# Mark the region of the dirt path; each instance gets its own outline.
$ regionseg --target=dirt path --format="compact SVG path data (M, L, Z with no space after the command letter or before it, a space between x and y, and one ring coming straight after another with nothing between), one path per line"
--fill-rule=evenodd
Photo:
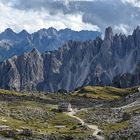
M112 109L127 109L128 108L140 106L140 98L137 99L137 100L133 102L123 106L114 108Z
M75 110L71 110L73 111L66 113L71 117L72 117L76 119L83 125L85 124L83 120L76 116L73 115L76 114L77 111Z
M93 130L93 136L95 136L98 140L104 140L104 138L101 136L98 135L99 132L101 132L101 130L98 127L97 125L91 125L91 124L87 124L87 123L85 123L84 120L74 115L78 112L81 111L80 109L79 111L77 109L73 109L71 112L65 113L71 117L72 117L76 119L83 125L87 126L88 128L90 128L91 130ZM82 110L83 110L83 109Z

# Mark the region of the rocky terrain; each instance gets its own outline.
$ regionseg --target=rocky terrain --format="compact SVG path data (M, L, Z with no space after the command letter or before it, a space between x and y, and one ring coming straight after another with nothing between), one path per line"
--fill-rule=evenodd
M16 33L11 29L9 28L4 31L5 32L0 33L0 61L4 60L11 57L15 55L20 55L26 52L28 52L32 50L34 48L38 49L41 52L56 50L69 40L76 40L83 41L91 39L95 39L97 36L101 36L101 34L100 32L92 31L79 31L79 32L71 30L72 29L65 29L57 31L56 29L51 27L52 28L46 29L42 29L38 31L31 34L24 30L20 31L22 32Z
M140 138L140 125L139 121L140 111L140 94L139 92L135 92L137 93L127 95L123 97L123 100L120 100L119 98L119 102L116 104L113 103L116 101L114 101L110 104L111 103L107 101L105 104L105 102L98 106L95 106L87 109L83 109L78 112L76 116L77 116L84 120L86 123L91 124L96 124L102 131L98 133L99 135L104 136L105 139L108 140L139 140ZM83 94L86 93L91 94L95 94L95 90L96 89L92 88L92 92L89 93L85 90ZM94 98L94 96L88 96L88 98L90 97Z
M41 91L50 91L52 92L57 91L60 89L65 89L69 91L72 91L79 87L90 85L112 85L118 87L131 87L140 84L139 70L139 66L140 56L139 57L140 45L140 27L137 27L134 31L132 35L126 36L121 34L119 35L113 35L112 27L108 27L105 32L105 36L103 40L100 38L83 42L79 41L68 41L64 46L59 49L55 51L50 51L42 54L36 49L34 49L30 52L24 54L20 56L15 56L7 60L3 61L0 65L0 86L1 88L20 91L20 90Z
M121 89L110 87L85 87L84 89L82 88L69 94L59 93L51 94L53 93L38 93L24 92L20 93L14 91L0 90L0 139L3 140L104 140L139 140L140 136L140 124L139 120L140 114L140 94L137 89L137 87L126 89ZM66 102L71 103L73 109L69 112L59 112L58 106L60 102ZM112 101L112 107L109 105ZM113 103L116 102L117 106ZM105 94L104 98L102 94ZM123 105L121 103L123 100Z

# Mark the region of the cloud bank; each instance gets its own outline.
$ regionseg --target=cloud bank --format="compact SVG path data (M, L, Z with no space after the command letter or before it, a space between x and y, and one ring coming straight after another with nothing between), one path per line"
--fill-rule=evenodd
M122 32L126 34L130 33L136 26L140 24L140 0L29 0L25 2L25 0L0 0L0 31L7 27L10 27L19 32L23 28L31 32L32 32L41 28L47 28L52 26L58 29L65 28L70 28L74 30L100 30L103 32L107 26L112 26L116 32Z

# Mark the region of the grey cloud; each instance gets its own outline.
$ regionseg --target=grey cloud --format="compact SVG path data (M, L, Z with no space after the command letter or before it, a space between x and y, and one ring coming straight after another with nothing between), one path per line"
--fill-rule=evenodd
M23 10L36 10L38 11L42 9L47 9L47 11L50 11L48 12L53 13L59 11L64 11L64 13L67 9L67 8L64 2L63 1L63 0L58 1L56 0L26 0L28 1L22 0L2 0L4 4L12 3L12 6L18 9Z
M83 21L86 22L94 24L96 24L102 29L103 29L109 25L115 27L113 26L118 26L121 24L127 25L130 27L130 31L131 30L140 23L140 10L138 7L134 7L130 4L128 3L124 4L120 1L109 0L107 1L100 1L96 2L82 3L81 4L79 8L84 13L83 16Z
M16 8L23 10L36 10L38 11L42 9L45 9L51 13L49 14L57 14L58 12L62 12L65 14L71 14L82 13L83 15L83 22L88 23L99 26L101 29L102 30L106 28L108 26L117 27L115 26L125 25L129 27L128 29L127 27L128 32L132 31L132 29L139 25L140 21L140 8L138 7L136 7L130 3L124 3L120 0L103 0L83 1L69 1L69 3L65 3L64 0L29 0L25 2L25 0L11 0L13 6ZM5 4L6 2L8 3L9 2L8 0L4 0Z

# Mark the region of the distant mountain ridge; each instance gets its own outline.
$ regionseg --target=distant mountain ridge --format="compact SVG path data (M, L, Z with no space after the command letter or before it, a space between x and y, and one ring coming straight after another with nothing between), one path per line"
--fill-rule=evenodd
M65 89L69 91L74 90L79 87L89 85L100 85L104 86L107 85L111 85L119 87L129 87L134 86L140 84L140 27L137 27L134 31L132 35L126 36L122 34L118 35L118 34L114 35L111 27L106 29L104 40L98 37L94 40L89 40L84 42L78 41L69 41L57 50L53 51L49 51L42 54L36 49L34 49L30 52L24 54L20 56L16 56L4 61L0 65L0 88L8 89L21 90L28 90L49 91L53 92L61 89Z
M31 34L24 30L20 31L22 32L16 33L12 30L13 29L7 28L4 32L0 33L0 61L11 57L15 55L20 55L24 53L24 52L28 52L32 50L34 48L38 49L41 52L57 50L60 47L66 42L70 40L74 40L83 41L91 39L95 39L97 36L101 36L101 33L96 31L79 31L79 32L71 30L72 29L65 29L57 31L56 29L51 27L51 28L46 29L42 29L38 31Z

